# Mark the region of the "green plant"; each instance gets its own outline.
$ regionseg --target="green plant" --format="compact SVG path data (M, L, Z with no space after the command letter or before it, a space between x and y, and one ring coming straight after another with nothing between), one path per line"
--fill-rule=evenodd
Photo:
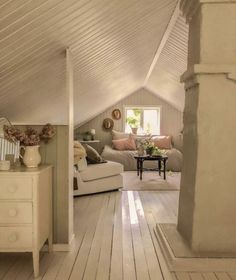
M139 119L136 117L130 116L128 117L127 117L126 121L130 126L132 128L138 128L139 126Z
M135 108L134 107L133 112L135 116L136 117L140 118L142 110L137 108Z
M155 156L164 155L165 153L165 151L160 149L156 146L155 145L152 140L151 138L146 138L142 140L138 143L138 147L142 147L146 152L149 155Z

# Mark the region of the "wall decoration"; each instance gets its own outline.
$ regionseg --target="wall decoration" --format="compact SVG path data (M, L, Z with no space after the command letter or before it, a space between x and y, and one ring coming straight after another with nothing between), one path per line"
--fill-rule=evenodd
M116 120L119 120L121 117L121 111L118 109L114 109L112 112L112 118Z
M112 119L108 118L107 118L103 120L103 127L105 130L109 130L113 129L114 123L114 121Z

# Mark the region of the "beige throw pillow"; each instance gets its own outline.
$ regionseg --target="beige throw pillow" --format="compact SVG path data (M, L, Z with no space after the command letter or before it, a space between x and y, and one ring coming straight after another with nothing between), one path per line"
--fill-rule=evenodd
M124 151L125 150L136 150L136 146L135 139L134 137L130 135L128 138L120 139L116 140L112 140L113 148L116 150Z
M155 136L154 138L153 136L151 140L153 141L154 145L160 149L167 149L167 150L172 148L171 137L172 136Z
M89 145L85 144L84 146L86 151L87 157L88 164L89 163L99 163L103 161L102 157L99 154L94 148Z

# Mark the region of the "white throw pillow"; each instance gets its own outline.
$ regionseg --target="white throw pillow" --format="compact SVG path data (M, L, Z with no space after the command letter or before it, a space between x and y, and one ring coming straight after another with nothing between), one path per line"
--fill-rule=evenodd
M82 158L82 159L78 161L77 166L78 166L78 170L81 171L85 170L87 167L87 162L85 157Z

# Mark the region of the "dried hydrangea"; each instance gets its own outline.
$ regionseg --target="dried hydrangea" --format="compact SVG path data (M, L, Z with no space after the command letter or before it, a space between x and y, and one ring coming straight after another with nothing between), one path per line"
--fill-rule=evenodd
M28 127L24 132L17 128L13 126L9 126L5 125L4 128L4 136L7 140L11 142L15 142L19 141L21 145L28 146L33 146L38 145L40 144L40 140L43 140L46 144L55 134L55 128L50 124L46 124L43 128L40 134L34 129L30 127Z
M25 139L24 137L23 144L26 146L32 146L39 145L40 143L40 138L39 134L35 129L31 128L27 128L25 132Z
M13 126L4 125L4 138L8 140L9 141L14 143L18 141L23 142L23 141L25 138L25 133L18 129Z
M48 143L49 140L54 136L56 132L54 127L50 124L49 123L47 124L43 127L41 134L40 132L40 136L41 140L42 140L46 143Z

